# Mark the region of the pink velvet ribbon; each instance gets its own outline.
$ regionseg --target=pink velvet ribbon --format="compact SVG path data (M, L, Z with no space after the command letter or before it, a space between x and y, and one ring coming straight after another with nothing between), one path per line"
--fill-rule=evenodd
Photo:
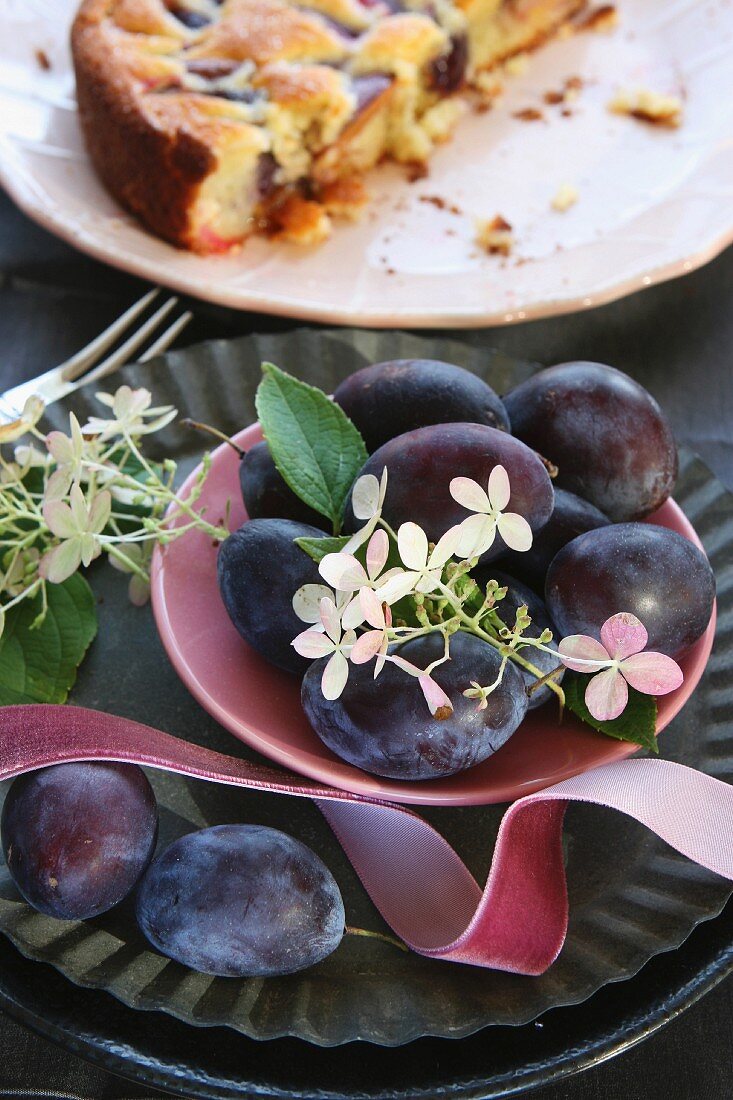
M31 705L0 708L0 780L60 762L88 760L128 761L205 780L315 800L387 923L413 950L425 956L530 975L543 974L560 952L567 932L568 904L561 840L564 813L569 800L608 806L635 818L692 861L733 880L733 786L679 764L663 760L637 759L599 767L512 803L501 822L490 872L483 891L448 842L418 815L395 804L350 793L290 773L218 753L124 718L72 706Z

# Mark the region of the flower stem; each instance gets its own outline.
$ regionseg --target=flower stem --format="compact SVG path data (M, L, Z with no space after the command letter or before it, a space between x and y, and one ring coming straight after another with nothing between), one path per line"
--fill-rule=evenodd
M402 941L395 937L389 935L351 926L346 926L344 930L344 934L372 938L380 940L393 946L406 953L410 952L408 946Z

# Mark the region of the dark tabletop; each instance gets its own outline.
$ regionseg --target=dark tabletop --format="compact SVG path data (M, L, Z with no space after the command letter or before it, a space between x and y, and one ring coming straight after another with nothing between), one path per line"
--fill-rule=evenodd
M633 375L655 394L671 418L678 440L696 450L724 483L733 490L733 248L701 271L597 310L512 327L484 330L476 339L515 355L549 364L576 358L607 362ZM141 293L141 282L86 258L33 225L0 194L0 390L52 367L83 345ZM733 1095L733 981L728 980L646 1042L614 1060L531 1094L539 1100L727 1100ZM68 1054L0 1014L0 1096L75 1097L116 1100L163 1095L119 1079ZM196 316L183 337L184 343L289 327L293 322L193 304ZM705 937L704 925L694 936Z

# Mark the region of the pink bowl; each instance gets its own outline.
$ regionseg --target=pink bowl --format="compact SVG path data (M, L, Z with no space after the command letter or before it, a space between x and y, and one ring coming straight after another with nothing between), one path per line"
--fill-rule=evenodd
M230 732L266 756L299 773L349 791L404 803L441 806L486 804L511 801L589 769L628 757L636 751L635 746L615 741L594 732L569 715L558 726L549 707L531 713L508 742L492 758L467 771L445 779L412 783L388 780L361 771L332 754L312 730L301 707L299 681L265 662L244 642L230 622L219 595L216 571L217 550L205 535L193 531L165 547L156 548L152 566L152 606L159 634L176 671L198 702ZM247 518L239 490L238 455L225 444L214 451L210 472L200 502L213 522L223 522L227 501L231 502L230 529L237 529ZM686 679L678 690L660 699L657 732L663 730L681 709L699 681L711 652L715 627L715 608L706 631L680 662ZM648 521L678 532L702 549L699 538L678 506L669 500ZM259 425L250 426L234 438L245 450L262 439ZM181 488L184 495L189 491L193 474Z

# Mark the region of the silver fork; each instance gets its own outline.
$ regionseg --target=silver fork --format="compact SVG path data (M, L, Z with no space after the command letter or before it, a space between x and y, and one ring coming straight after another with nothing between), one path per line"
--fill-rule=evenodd
M107 358L101 359L104 354L134 323L160 293L158 288L147 293L93 340L68 360L31 380L22 383L0 394L0 423L12 421L19 417L28 398L35 395L41 397L47 406L67 396L82 386L99 380L113 373L130 361L141 346L159 329L178 303L178 297L170 297L119 346ZM191 311L186 311L161 333L136 361L145 362L169 347L193 317Z

